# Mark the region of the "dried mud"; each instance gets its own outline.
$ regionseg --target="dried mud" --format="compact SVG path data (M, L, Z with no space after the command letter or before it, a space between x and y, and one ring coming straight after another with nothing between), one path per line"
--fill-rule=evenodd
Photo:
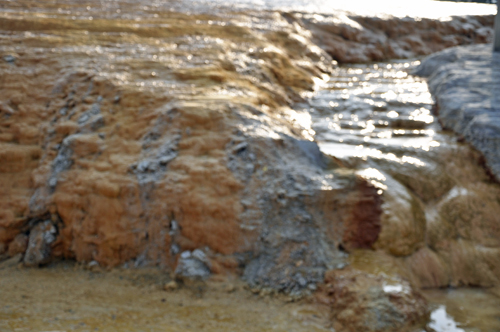
M163 291L163 284L169 280L163 271L147 269L132 271L123 270L110 272L89 271L73 264L61 263L46 269L16 269L0 270L0 289L2 289L2 303L0 307L0 330L5 331L31 331L40 329L58 331L233 331L243 328L247 331L329 331L328 308L305 302L299 303L291 303L282 298L264 297L244 289L244 284L237 281L213 281L204 286L201 290L195 287L187 287L172 291Z

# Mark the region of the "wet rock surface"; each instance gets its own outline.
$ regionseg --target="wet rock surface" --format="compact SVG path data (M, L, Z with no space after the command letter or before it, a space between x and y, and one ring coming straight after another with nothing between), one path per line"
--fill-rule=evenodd
M498 189L478 163L479 155L440 130L431 114L429 97L413 100L410 95L425 94L423 82L404 71L415 65L412 61L338 68L336 62L359 62L427 54L446 46L490 41L490 17L471 17L441 21L393 18L344 17L339 21L322 14L247 11L186 14L158 4L118 2L68 2L63 5L46 3L34 9L28 0L0 5L8 9L0 14L0 72L0 182L0 255L9 268L43 265L58 259L76 260L94 274L111 267L136 268L160 267L182 281L242 276L256 294L287 293L292 301L313 292L325 281L336 290L327 297L345 294L326 304L342 331L352 322L357 329L406 329L425 320L427 311L415 288L473 285L496 286L499 282ZM408 39L394 37L412 28L416 35ZM386 293L383 284L396 280L399 286ZM446 44L439 34L451 35ZM377 311L384 320L374 322ZM173 294L178 287L166 287Z
M297 104L297 108L310 114L320 149L368 180L377 190L381 200L380 232L374 245L376 252L351 251L350 263L364 271L376 274L382 271L404 276L415 285L422 287L468 286L493 286L500 282L496 276L500 262L497 216L500 210L497 198L500 193L500 188L481 166L482 155L466 144L460 143L454 135L442 129L432 111L432 100L424 80L409 74L419 63L402 61L336 68L330 83L307 104Z
M436 100L438 117L444 128L452 130L469 142L484 155L488 167L497 180L500 179L500 140L499 101L498 93L500 86L500 56L492 51L491 45L478 45L474 46L453 48L433 55L426 59L416 71L415 73L429 78L429 89Z
M356 212L357 197L373 196L366 181L350 173L331 174L338 165L320 152L309 131L296 121L297 113L290 106L316 87L333 68L332 58L310 41L306 34L279 13L232 14L234 19L203 15L191 16L158 8L146 15L142 23L133 23L128 16L136 6L85 8L76 3L67 4L67 9L46 6L31 14L24 11L28 4L18 2L2 18L2 30L24 41L22 46L12 46L5 39L1 47L5 55L15 54L15 64L4 62L2 69L9 79L2 83L2 170L2 179L12 188L4 193L0 235L2 243L9 245L18 234L26 231L27 221L49 215L61 220L51 252L53 257L75 259L80 262L96 262L100 266L160 266L183 272L181 253L206 248L213 270L220 273L241 271L252 285L299 292L313 288L327 269L344 265L345 255L337 249L346 228L354 239L364 223L374 223L375 228L361 245L370 247L377 238L377 218L368 219ZM47 259L41 234L33 227L25 259L27 265L44 264ZM369 201L377 216L377 201ZM35 252L30 248L33 241L38 243Z
M380 211L376 189L351 172L336 171L337 166L320 153L316 145L312 143L306 144L307 150L300 146L296 139L284 137L281 141L275 142L260 139L253 144L249 144L249 153L254 153L257 160L266 162L258 168L257 174L247 180L243 196L245 210L242 215L244 228L257 235L253 252L249 253L244 271L244 278L254 287L269 287L293 293L299 294L304 290L314 290L315 284L322 281L324 272L328 269L344 267L346 255L338 249L341 244L366 247L371 247L378 236ZM359 214L360 202L365 202L364 211L372 211L375 217ZM272 159L264 158L266 151L273 151ZM331 165L326 173L324 168L328 161ZM365 233L371 234L364 238Z
M401 58L413 58L429 54L458 45L467 45L479 43L491 43L493 35L493 16L480 16L454 17L449 20L439 20L423 18L369 17L350 15L341 15L337 16L310 14L297 14L292 17L312 32L314 42L340 63L361 63Z

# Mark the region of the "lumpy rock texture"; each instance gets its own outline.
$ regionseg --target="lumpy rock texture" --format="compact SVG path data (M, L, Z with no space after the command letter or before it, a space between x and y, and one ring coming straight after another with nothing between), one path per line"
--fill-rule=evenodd
M498 181L500 177L500 94L500 54L492 52L492 45L476 45L474 46L453 48L436 54L427 58L417 70L417 74L429 77L429 88L436 101L439 119L444 127L452 130L463 137L477 149L482 152L485 157L487 165Z
M25 266L45 265L52 258L66 258L101 266L161 266L178 272L179 277L206 277L210 274L241 273L251 285L298 293L323 280L324 271L345 265L346 254L337 248L371 248L380 231L380 197L368 182L322 154L312 139L313 132L291 106L312 91L333 70L332 58L312 42L308 33L281 13L244 13L222 18L209 15L187 15L160 8L120 3L104 4L70 2L61 7L48 3L33 11L27 1L9 4L9 11L0 16L0 29L11 37L0 40L0 160L0 243L7 256L24 252Z
M413 58L433 53L454 46L491 42L493 35L493 16L475 16L453 17L446 20L438 20L408 17L400 18L388 16L384 17L371 17L351 15L338 15L296 14L292 16L311 31L313 40L335 59L341 63L351 63L377 61L381 61L398 58Z
M332 304L332 314L336 320L334 326L336 330L349 332L362 331L378 332L401 331L413 331L416 325L424 323L428 319L427 301L417 292L412 289L408 282L397 278L393 278L382 275L373 275L349 269L341 271L330 271L326 274L325 285L325 292L329 297Z
M486 238L472 215L460 226L461 238L446 229L447 223L439 223L429 240L446 255L446 263L424 245L424 231L403 242L399 229L410 230L423 219L414 217L398 228L383 212L384 198L370 182L334 158L323 155L315 142L308 115L293 109L293 105L305 101L332 73L336 62L358 62L428 54L443 40L427 35L435 23L399 20L364 19L322 22L321 17L277 12L188 15L141 3L107 3L68 1L65 5L45 3L35 10L29 0L1 5L8 9L0 14L0 31L10 38L0 38L0 222L0 257L12 257L11 263L39 267L54 258L66 258L96 266L159 266L174 271L179 279L207 278L212 274L241 274L252 288L271 288L293 294L311 290L325 280L325 272L341 269L348 263L347 251L379 249L409 260L425 286L497 284L497 237ZM378 310L384 319L377 331L389 325L401 330L426 318L425 304L405 281L385 289L385 277L355 271L353 275L326 280L333 288L335 318L343 327L356 320L360 329L373 325ZM445 34L456 36L449 46L488 40L489 18L468 18L485 36L467 37L472 28L452 30L458 19L437 24ZM469 196L460 188L450 192L438 207L443 216L453 215ZM408 192L407 201L392 200L396 209L421 212L415 198ZM421 30L414 39L392 41L392 34L403 34L414 25ZM470 240L489 241L481 251ZM484 263L481 270L467 263L477 260ZM391 204L391 194L385 194L385 201ZM354 308L359 306L363 311L359 317Z

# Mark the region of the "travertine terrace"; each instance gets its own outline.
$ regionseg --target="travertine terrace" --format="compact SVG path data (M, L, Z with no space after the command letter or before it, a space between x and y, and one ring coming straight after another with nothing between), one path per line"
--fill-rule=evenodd
M0 3L0 257L7 262L33 267L66 258L91 267L159 267L172 273L183 263L194 268L177 269L179 278L190 277L186 271L198 271L199 276L242 276L251 288L285 292L297 297L317 292L318 302L338 309L332 316L342 329L350 319L351 305L363 301L367 286L382 291L385 284L400 283L411 290L395 300L388 295L380 306L385 313L395 310L400 315L386 323L398 332L426 321L428 310L417 288L453 285L499 285L498 243L485 235L492 229L498 233L493 223L460 226L447 221L458 218L454 196L439 207L445 222L425 229L422 205L446 194L438 184L435 192L422 194L414 182L411 195L412 220L399 223L387 217L384 207L408 209L408 203L388 195L387 204L375 186L338 158L323 154L314 140L316 134L293 106L305 102L329 79L338 63L368 62L422 56L453 46L491 41L493 16L455 17L447 21L394 17L388 18L267 11L184 13L159 4L90 1L44 2L19 1ZM401 265L401 276L380 277L365 269L356 269L356 256L361 261L373 251ZM471 233L472 241L463 247L460 241L441 242L427 238L448 232L448 228ZM336 279L350 284L343 291L355 300L349 304L337 302ZM460 271L448 271L448 262L456 258L465 264ZM497 214L498 202L488 202L487 214ZM487 241L488 250L478 252L468 248ZM420 230L402 239L399 233L407 227ZM443 255L434 253L435 243L445 246ZM477 275L468 264L483 263ZM486 190L498 192L497 184L488 184ZM483 172L477 182L488 178Z

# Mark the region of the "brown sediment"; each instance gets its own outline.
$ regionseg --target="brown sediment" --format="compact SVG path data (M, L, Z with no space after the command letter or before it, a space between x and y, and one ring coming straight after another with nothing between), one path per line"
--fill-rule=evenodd
M331 57L312 42L331 42L337 47L361 52L341 56L330 50L331 55L341 61L362 61L424 54L442 40L428 29L458 36L467 35L468 31L453 28L456 22L417 21L410 19L349 18L351 26L301 14L251 13L252 19L263 24L259 31L233 23L250 19L237 13L232 24L220 24L220 18L212 15L188 15L160 10L140 24L105 10L86 20L85 15L76 19L47 5L44 15L24 13L21 9L29 4L19 2L13 11L2 16L1 29L22 40L25 46L16 48L4 40L5 54L14 57L14 62L2 62L2 70L6 73L2 91L1 170L2 188L0 240L7 248L29 219L49 213L61 219L55 255L87 262L95 260L104 265L114 266L140 258L141 264L171 266L176 263L171 251L208 247L215 254L230 255L255 248L254 244L263 228L242 227L242 224L261 224L263 206L257 202L241 204L242 197L259 196L268 173L258 171L275 168L280 162L266 146L256 161L248 159L240 167L254 170L246 178L227 165L235 153L228 148L250 143L249 151L256 151L257 142L251 140L253 128L263 127L276 142L286 142L283 135L298 139L309 138L310 133L294 120L289 106L314 88L314 81L331 72ZM277 194L278 205L291 212L294 204L310 204L307 209L317 224L330 223L327 242L342 244L346 249L382 247L392 239L391 223L384 224L382 196L367 181L359 179L340 190L323 195L347 195L347 199L309 199L288 205L287 194ZM411 28L423 42L412 41L409 45L410 53L387 52L405 41L396 37ZM388 247L397 255L407 255L419 248L422 236L418 235L410 245ZM404 179L422 200L433 199L426 188ZM469 18L475 27L490 25L489 18ZM411 202L416 225L420 228L419 202ZM379 55L375 44L379 36L388 46ZM457 37L457 43L479 42L477 38ZM251 194L245 186L255 180ZM134 50L137 43L143 46L141 53ZM165 29L151 28L159 24L168 25ZM289 154L303 154L290 147ZM333 212L324 207L326 200L330 206ZM29 35L43 33L39 39ZM343 226L342 236L336 233Z
M500 183L499 181L488 165L485 156L476 150L472 145L473 144L468 144L472 150L477 151L473 156L473 158L478 159L476 163L480 165L488 177L491 183ZM446 128L441 118L439 112L440 112L439 101L437 99L432 109L433 113L438 117L438 121L442 128L451 132L454 131L450 128ZM456 132L455 134L457 138L457 142L462 143L467 143L466 138L462 135Z
M481 165L482 168L487 175L491 183L500 183L500 182L488 166L487 161L484 155L482 154L480 154L478 158L478 164ZM464 141L465 143L465 139L464 137Z
M177 332L195 330L228 332L238 330L244 327L246 331L301 331L328 332L328 309L324 306L317 306L306 301L284 304L285 296L260 296L245 289L245 284L239 280L225 279L207 281L202 290L192 287L178 285L175 289L164 290L164 285L170 281L169 276L159 269L117 270L108 271L85 269L73 263L62 262L47 269L0 269L0 287L3 297L3 304L0 310L0 329L4 331L45 329L46 330L61 330L86 331L96 329L110 331L143 331L147 329Z

